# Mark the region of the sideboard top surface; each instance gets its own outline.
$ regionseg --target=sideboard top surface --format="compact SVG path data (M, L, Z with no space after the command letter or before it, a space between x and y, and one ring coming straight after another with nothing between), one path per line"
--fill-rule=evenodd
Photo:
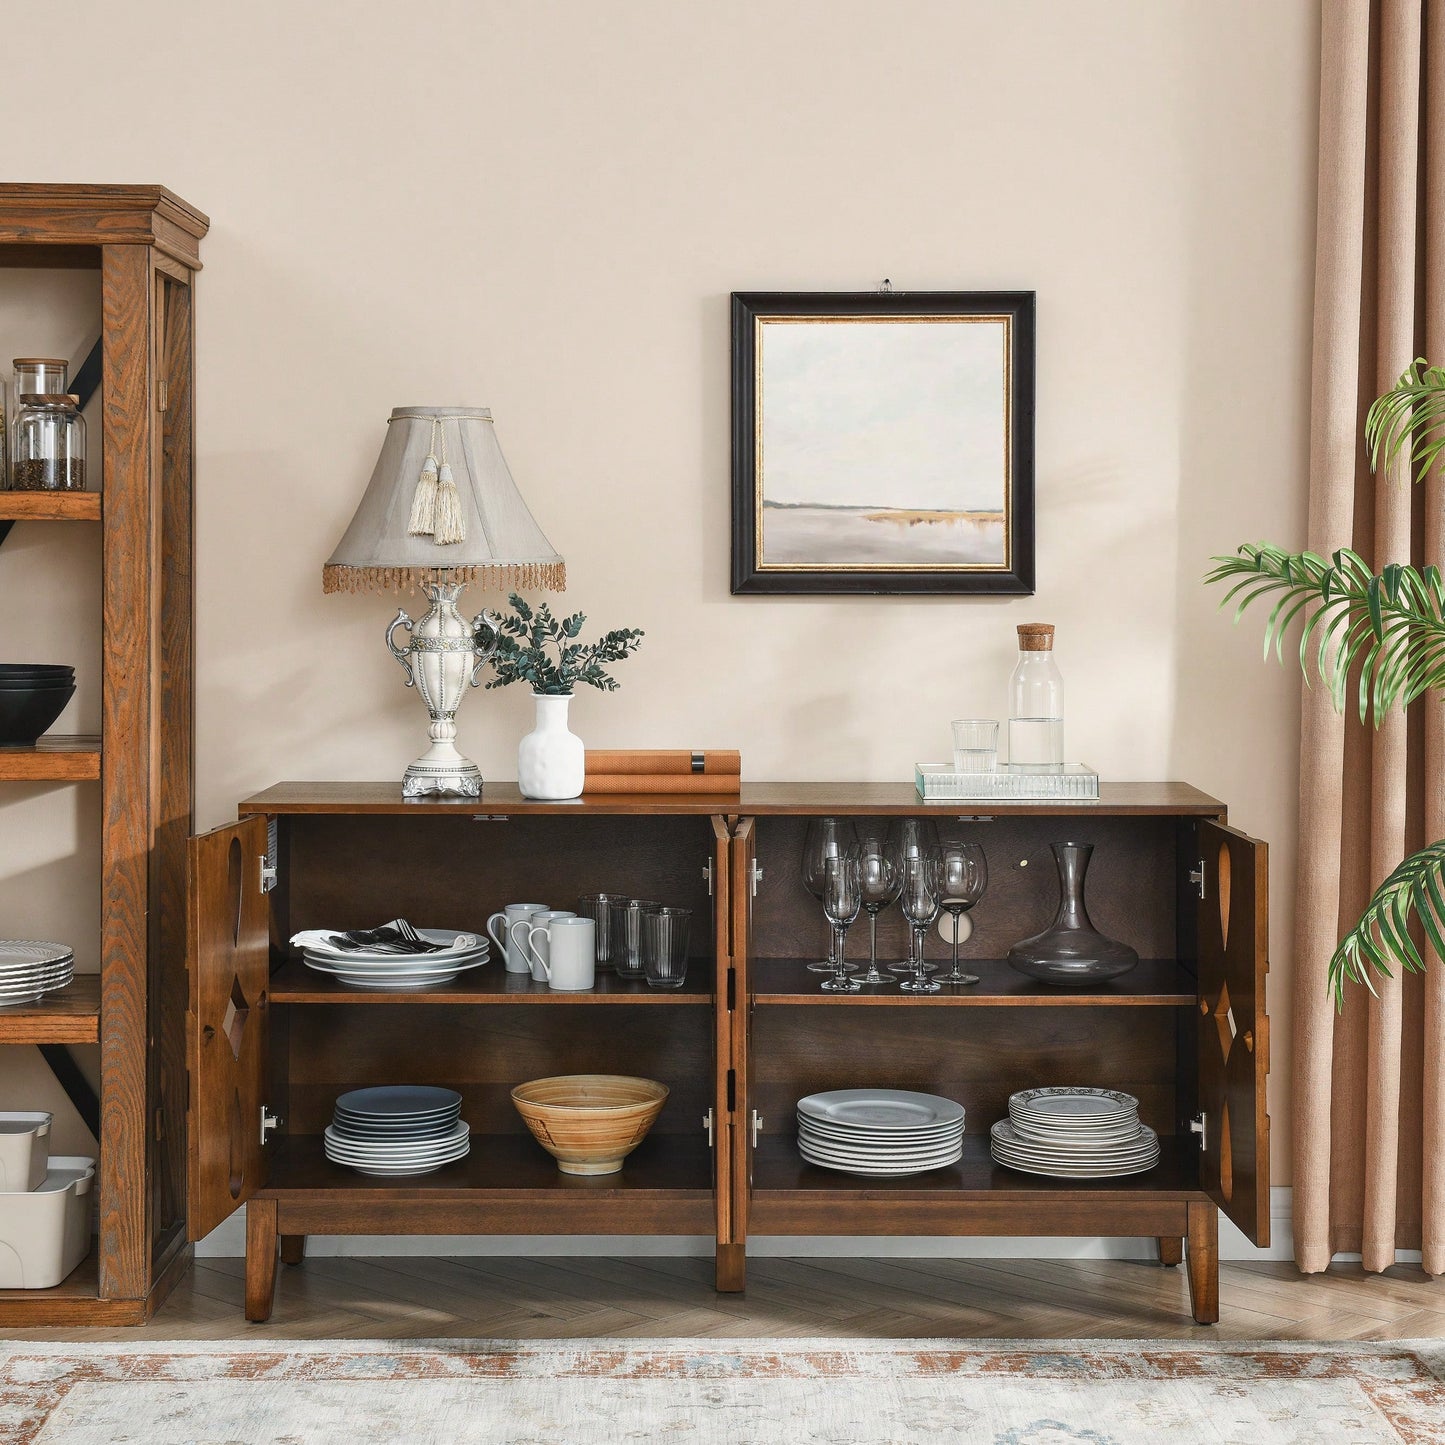
M1098 802L922 802L911 783L822 782L745 782L738 793L711 795L597 795L562 801L524 799L514 782L486 783L480 799L445 797L403 799L399 782L280 782L239 804L240 816L320 814L558 815L577 813L597 816L646 814L765 816L771 814L936 814L940 816L1139 815L1223 817L1225 804L1188 784L1177 782L1103 782Z

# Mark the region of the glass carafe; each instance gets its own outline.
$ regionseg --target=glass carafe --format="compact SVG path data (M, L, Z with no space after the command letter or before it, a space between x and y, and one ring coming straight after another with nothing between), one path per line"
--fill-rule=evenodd
M1047 773L1062 771L1064 761L1063 680L1053 657L1054 625L1037 623L1018 625L1019 658L1011 679L1008 730L1008 767L1012 772Z

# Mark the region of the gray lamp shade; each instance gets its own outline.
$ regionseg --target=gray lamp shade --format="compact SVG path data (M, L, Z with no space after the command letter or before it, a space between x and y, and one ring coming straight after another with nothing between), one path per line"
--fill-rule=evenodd
M494 589L565 589L565 563L541 531L517 489L496 438L489 408L399 407L390 414L387 436L369 484L346 532L322 571L324 592L417 589L431 582L471 583ZM414 502L425 473L435 488L435 467L427 474L428 458L440 454L455 484L461 540L439 542L434 534L415 535Z

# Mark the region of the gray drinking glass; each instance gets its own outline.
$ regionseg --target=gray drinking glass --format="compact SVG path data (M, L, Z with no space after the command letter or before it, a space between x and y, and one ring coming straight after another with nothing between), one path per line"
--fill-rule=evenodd
M645 914L663 907L659 901L645 899L617 900L611 911L611 944L610 951L612 966L617 975L622 978L640 979L644 977L642 938L642 924Z
M657 907L644 913L642 919L642 952L645 977L649 987L663 989L681 988L684 983L687 969L691 910L672 907Z
M579 916L592 918L596 925L596 968L598 972L610 971L612 967L611 959L612 915L615 910L626 905L631 901L627 896L613 893L597 893L579 898L575 907Z

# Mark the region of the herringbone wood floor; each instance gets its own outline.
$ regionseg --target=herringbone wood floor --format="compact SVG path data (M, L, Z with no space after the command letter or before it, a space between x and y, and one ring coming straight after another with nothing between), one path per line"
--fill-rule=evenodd
M275 1314L264 1326L247 1325L242 1318L242 1261L201 1260L148 1327L115 1331L15 1331L11 1337L63 1339L329 1339L406 1337L535 1338L702 1336L900 1337L1377 1339L1445 1336L1445 1288L1407 1265L1374 1277L1349 1264L1309 1277L1282 1263L1226 1264L1221 1271L1222 1319L1217 1327L1197 1328L1189 1318L1184 1271L1122 1261L750 1259L746 1295L716 1295L710 1258L391 1258L381 1259L317 1258L296 1269L282 1267Z

